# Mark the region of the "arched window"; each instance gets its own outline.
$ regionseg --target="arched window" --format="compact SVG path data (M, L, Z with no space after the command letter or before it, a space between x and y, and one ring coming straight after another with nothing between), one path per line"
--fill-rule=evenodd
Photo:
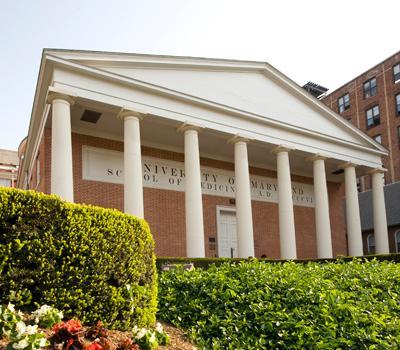
M395 244L396 252L399 253L400 251L400 230L399 230L395 232Z
M375 254L375 241L374 234L370 233L372 234L368 234L367 239L367 250L368 254Z

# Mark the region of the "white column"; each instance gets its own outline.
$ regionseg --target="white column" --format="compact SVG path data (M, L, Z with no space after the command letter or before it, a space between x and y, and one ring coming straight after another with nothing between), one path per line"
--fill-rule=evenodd
M143 200L142 166L141 155L140 128L140 122L142 119L142 115L137 112L128 110L124 110L117 116L124 120L124 212L142 218L144 217Z
M279 218L280 245L281 257L283 259L297 259L295 228L293 204L290 170L289 155L290 148L279 146L273 150L277 156L277 166L278 188Z
M346 207L347 234L348 236L348 248L350 256L363 256L363 248L360 217L358 195L356 178L355 165L351 163L347 163L341 166L344 170L345 174L345 185Z
M187 257L205 257L204 227L203 220L202 192L201 187L201 175L198 137L199 127L187 124L183 124L178 130L184 133L184 151L185 173L185 208L186 230L186 251Z
M247 147L248 139L236 136L229 140L229 142L234 144L235 176L235 193L237 229L238 257L243 258L254 257L254 245L253 226L251 201L250 180Z
M74 102L73 98L65 94L50 92L48 98L48 102L52 104L52 125L51 148L51 193L55 194L67 201L74 202L73 176L72 149L71 132L71 114L70 109Z
M308 159L313 161L313 173L314 187L315 209L316 240L317 242L317 254L318 258L333 258L332 245L329 209L329 203L325 167L325 161L326 157L320 155L316 155Z
M384 187L383 173L386 169L379 168L372 171L371 170L372 184L373 216L374 226L375 246L375 250L376 254L389 254L389 246L387 224L385 203L383 185Z

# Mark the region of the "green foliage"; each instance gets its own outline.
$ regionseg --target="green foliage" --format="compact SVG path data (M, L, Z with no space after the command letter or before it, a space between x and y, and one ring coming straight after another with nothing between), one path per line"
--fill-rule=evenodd
M6 306L0 304L0 338L5 337L8 339L7 350L38 350L48 345L48 343L43 333L37 331L37 325L26 325L24 321L22 312L16 311L13 304L10 303Z
M40 327L49 329L53 327L54 324L61 322L61 321L63 317L63 312L62 312L57 309L47 305L42 305L42 306L33 312L32 315L34 318L35 323L39 325Z
M5 303L10 300L27 310L32 310L34 304L50 304L63 311L67 318L78 317L85 323L94 323L101 319L106 325L122 329L128 329L134 325L145 326L154 324L156 307L157 287L154 251L154 243L147 224L144 220L113 210L64 202L57 197L41 194L36 192L2 188L0 192L0 303ZM125 285L130 285L133 291L129 296Z
M164 319L182 328L204 349L366 349L400 349L400 267L393 262L363 261L356 259L350 262L296 264L292 262L270 264L256 260L232 264L226 263L219 266L214 265L205 270L184 271L180 269L163 272L159 278L159 317Z
M23 321L23 317L22 313L16 311L13 304L9 303L7 306L3 305L0 305L0 338L4 336L9 337L11 337L15 332L16 334L16 326L19 322Z
M144 328L140 329L136 326L132 329L133 339L136 344L138 344L141 350L153 350L158 348L158 346L165 346L169 344L170 339L168 334L164 332L162 325L158 322L154 330Z
M235 258L231 259L225 258L198 258L176 257L157 257L156 263L158 271L161 271L161 266L167 264L175 264L179 265L192 263L196 268L207 268L212 265L220 265L228 262L231 263L235 263L244 262L250 260L247 258ZM311 262L317 262L321 263L341 261L342 262L351 262L355 257L341 257L340 258L336 258L304 259L299 259L293 260L294 263L305 264ZM400 262L400 253L390 253L392 254L371 255L365 256L362 261L378 260L379 261L390 261L398 263ZM260 259L258 260L267 263L282 263L290 260L272 260L268 259Z

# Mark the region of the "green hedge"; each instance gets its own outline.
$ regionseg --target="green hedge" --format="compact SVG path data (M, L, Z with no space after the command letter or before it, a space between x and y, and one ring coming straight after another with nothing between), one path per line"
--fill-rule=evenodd
M174 257L157 257L156 261L157 269L161 272L161 266L167 264L172 264L179 265L192 263L197 268L207 268L213 265L220 265L228 262L231 263L236 263L249 261L248 258L200 258ZM305 259L297 259L292 261L295 263L299 263L303 264L311 262L325 263L328 262L352 262L355 257L343 256L336 258ZM392 254L371 255L363 256L361 261L371 261L369 260L388 261L398 263L400 262L400 253L390 253ZM266 259L257 259L261 262L268 263L283 263L293 260L273 260L268 258Z
M274 264L253 260L231 264L225 263L219 266L212 265L207 269L196 269L190 272L179 269L163 272L159 277L159 317L184 329L197 343L202 349L356 349L400 349L400 265L391 262L367 261L356 259L349 262L297 264L293 262Z
M0 188L0 303L6 303L10 301L27 310L34 308L35 303L51 305L63 311L66 317L79 317L83 322L92 323L100 319L109 327L126 329L134 325L147 326L155 322L157 290L157 280L154 251L154 243L147 224L144 220L113 210L64 202L57 197L46 195L33 191ZM132 286L130 291L126 288L127 284Z

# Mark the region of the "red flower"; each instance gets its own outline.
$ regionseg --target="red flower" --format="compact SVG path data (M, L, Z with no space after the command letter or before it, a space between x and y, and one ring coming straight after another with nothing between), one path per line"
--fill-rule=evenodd
M72 319L66 322L61 322L54 325L52 329L55 334L59 333L61 330L65 330L71 334L73 334L81 330L82 328L82 326L79 320Z
M65 329L71 333L71 334L75 333L83 328L79 320L71 319L65 323Z
M103 348L101 344L97 342L94 342L92 343L86 347L85 346L85 350L103 350Z

